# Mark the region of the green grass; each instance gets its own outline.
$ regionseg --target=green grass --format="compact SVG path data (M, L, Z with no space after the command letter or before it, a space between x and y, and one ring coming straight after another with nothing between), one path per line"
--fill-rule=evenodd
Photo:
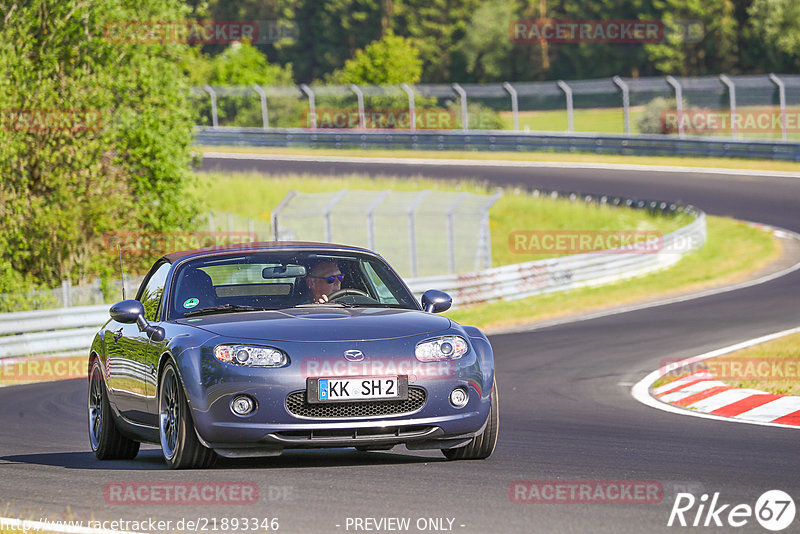
M771 234L731 219L708 217L708 241L701 250L685 257L675 266L656 273L606 286L580 289L565 293L548 294L514 301L503 301L451 310L448 315L458 322L491 329L642 300L734 281L766 265L780 255L780 244ZM545 257L516 254L509 249L508 235L515 230L557 229L598 230L657 230L666 233L689 222L688 217L653 217L643 212L619 208L587 206L580 202L536 198L518 191L507 190L490 212L493 266L517 263ZM210 208L268 221L272 210L292 188L300 192L328 192L343 189L360 190L454 190L481 193L493 192L486 184L467 181L457 183L418 178L372 178L357 175L344 177L293 176L277 177L255 174L237 174L201 173L198 177L198 188L209 201Z
M800 395L800 338L800 334L793 334L713 359L711 369L732 369L731 364L738 361L745 373L729 372L720 380L735 387L756 389L777 394ZM755 372L749 371L747 365L751 363L757 366L760 361L769 361L769 366L765 373L755 368ZM778 370L773 373L773 362ZM783 376L779 374L782 370Z
M655 231L666 234L690 222L691 218L684 214L673 217L652 216L643 211L605 206L586 205L583 201L571 202L565 199L535 198L526 192L508 189L490 210L490 224L493 266L505 265L549 257L554 255L519 254L510 246L509 237L513 231L541 230L606 231ZM341 189L413 191L425 189L444 191L461 191L482 194L491 194L496 190L480 183L464 181L458 183L419 178L372 178L362 175L338 177L296 176L274 177L255 173L239 174L200 173L197 188L208 201L208 208L232 213L269 223L271 212L292 188L301 193L333 192Z
M664 296L682 291L695 290L737 280L763 267L780 255L780 244L774 237L763 231L734 220L708 216L708 238L706 244L700 251L686 256L671 268L637 278L599 287L579 289L564 293L547 294L518 300L496 302L451 310L447 315L461 324L471 324L486 329L506 327L531 321L548 319L573 313L602 309L609 306L636 302L645 299Z
M290 148L225 146L196 146L198 152L223 152L288 156L298 155L307 156L372 157L442 159L466 160L546 162L620 164L671 166L775 171L800 173L800 163L784 161L737 159L729 158L708 158L605 155L569 153L534 152L435 151L374 149L342 149Z

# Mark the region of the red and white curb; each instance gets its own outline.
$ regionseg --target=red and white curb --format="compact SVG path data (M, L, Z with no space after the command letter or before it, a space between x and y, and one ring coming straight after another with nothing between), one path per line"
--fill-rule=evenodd
M800 427L800 396L773 394L753 389L736 388L719 381L706 371L700 371L673 381L655 388L650 388L652 384L664 375L660 369L649 374L632 388L633 397L644 404L661 410L680 414L712 419L768 426L775 426L795 428ZM726 354L788 335L800 332L799 327L753 339L684 360L675 364L675 368L688 367L698 362Z

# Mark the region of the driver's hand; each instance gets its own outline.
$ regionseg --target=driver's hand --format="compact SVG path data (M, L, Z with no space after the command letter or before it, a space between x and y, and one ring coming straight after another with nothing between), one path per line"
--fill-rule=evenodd
M319 303L327 303L328 301L329 300L327 295L322 295L322 297L316 302Z

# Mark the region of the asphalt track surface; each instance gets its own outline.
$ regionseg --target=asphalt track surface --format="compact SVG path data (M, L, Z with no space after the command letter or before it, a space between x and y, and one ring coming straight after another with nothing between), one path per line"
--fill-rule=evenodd
M438 453L410 453L400 446L390 452L359 453L351 450L288 452L276 459L225 460L212 470L172 472L164 466L158 449L148 447L133 461L97 462L90 452L86 429L86 383L82 380L0 389L0 494L6 515L31 519L64 517L67 507L75 519L182 519L240 517L278 517L281 532L378 532L348 528L347 518L411 518L410 532L418 532L418 518L450 518L454 532L610 532L711 531L715 528L666 526L676 491L687 486L695 494L720 492L719 503L753 505L765 490L780 489L800 500L798 430L721 422L670 414L639 404L630 396L630 387L666 358L683 358L800 324L800 270L764 284L698 299L523 333L492 336L500 395L501 425L497 451L488 461L445 462ZM440 178L470 178L542 188L679 201L694 204L712 214L728 215L800 231L800 178L538 168L496 168L466 164L462 167L206 160L203 167L276 173L419 175ZM253 482L259 486L259 504L247 506L124 506L107 504L103 490L109 482L222 481ZM515 504L509 500L509 485L516 480L632 480L661 482L666 492L660 504ZM752 516L739 532L765 532ZM798 531L799 519L785 532ZM685 517L693 521L697 505Z

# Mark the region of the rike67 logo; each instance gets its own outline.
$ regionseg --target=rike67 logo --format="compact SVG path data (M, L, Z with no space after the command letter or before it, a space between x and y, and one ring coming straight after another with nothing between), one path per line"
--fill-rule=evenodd
M697 499L692 493L677 493L668 521L666 526L717 527L727 526L737 528L747 525L755 517L756 521L764 528L771 531L780 531L785 529L793 523L796 515L796 509L794 501L786 492L779 490L769 490L761 495L757 500L754 507L744 503L734 505L720 501L720 492L715 492L709 501L709 495L704 493Z

